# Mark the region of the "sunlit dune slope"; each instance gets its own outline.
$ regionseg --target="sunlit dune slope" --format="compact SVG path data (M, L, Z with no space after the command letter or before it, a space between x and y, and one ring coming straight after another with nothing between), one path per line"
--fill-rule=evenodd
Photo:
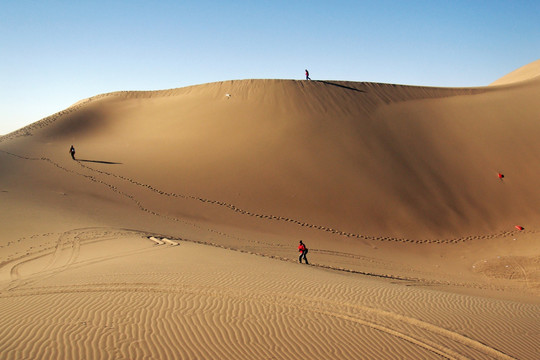
M540 59L519 68L504 76L489 85L504 85L516 83L529 80L540 77Z
M68 148L73 143L80 159L122 163L112 169L116 174L169 192L213 200L229 206L212 217L213 222L242 226L234 215L240 211L296 221L355 237L385 236L410 239L460 238L482 234L494 234L537 223L540 194L537 189L540 172L539 114L540 78L518 86L455 89L328 81L256 80L228 81L157 92L121 92L97 96L2 138L2 148L34 157L46 156L56 161L69 161ZM170 204L166 212L204 218L209 214L195 214L188 204Z

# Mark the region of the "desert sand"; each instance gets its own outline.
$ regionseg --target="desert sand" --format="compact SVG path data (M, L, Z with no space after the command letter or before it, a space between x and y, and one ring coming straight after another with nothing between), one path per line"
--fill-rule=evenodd
M85 99L60 112L0 138L0 315L0 358L7 359L539 359L540 349L540 100L540 59L486 86L473 88L443 88L340 81L234 80L160 91L116 92ZM298 240L306 242L310 265L298 264ZM67 153L72 144L76 150L76 162Z

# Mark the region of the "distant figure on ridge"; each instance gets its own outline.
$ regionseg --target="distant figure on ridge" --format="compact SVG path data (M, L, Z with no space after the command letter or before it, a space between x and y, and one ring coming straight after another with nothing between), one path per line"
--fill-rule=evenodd
M69 151L73 160L77 160L75 158L75 149L73 145L71 145L71 147Z
M300 240L298 248L299 252L301 253L299 257L299 262L302 263L302 259L304 259L306 264L309 264L307 259L306 256L307 252L308 254L308 250L307 248L302 241L303 240Z
M305 72L306 80L311 80L309 76L309 72L306 68Z

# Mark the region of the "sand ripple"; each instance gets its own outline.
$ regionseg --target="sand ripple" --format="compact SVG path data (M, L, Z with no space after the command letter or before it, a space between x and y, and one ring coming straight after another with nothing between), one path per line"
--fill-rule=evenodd
M155 245L150 236L132 231L90 228L70 231L60 236L57 248L48 254L48 260L32 256L6 266L19 267L21 271L0 293L0 311L2 315L0 353L6 358L78 358L204 358L227 359L250 358L357 358L376 359L391 358L397 353L408 358L489 359L534 359L539 319L536 306L498 300L484 299L392 284L354 275L346 275L315 268L187 242L177 247ZM498 333L504 331L506 335L502 340Z

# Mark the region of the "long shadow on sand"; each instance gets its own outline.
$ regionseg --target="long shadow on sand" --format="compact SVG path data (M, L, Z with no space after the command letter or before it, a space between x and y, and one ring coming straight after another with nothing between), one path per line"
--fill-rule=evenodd
M103 164L121 164L123 163L113 162L105 161L95 160L81 159L77 159L77 161L82 162L98 163Z
M328 81L320 80L314 80L328 85L336 86L342 88L359 92L365 93L366 91L341 84L336 83Z

